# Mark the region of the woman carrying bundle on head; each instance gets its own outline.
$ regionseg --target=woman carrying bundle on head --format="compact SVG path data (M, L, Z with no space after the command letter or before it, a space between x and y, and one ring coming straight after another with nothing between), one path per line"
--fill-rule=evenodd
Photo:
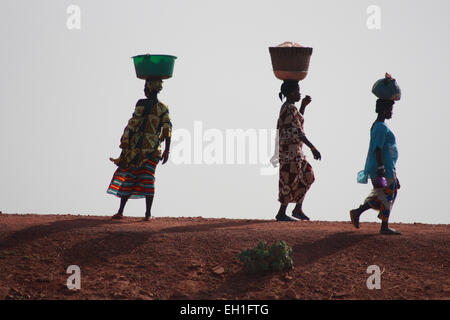
M172 125L170 119L168 107L159 101L157 96L162 88L162 80L158 79L155 80L147 79L145 83L144 92L147 99L141 99L137 102L134 113L128 123L121 138L121 142L120 147L122 151L118 159L110 158L118 167L113 176L107 192L121 198L119 210L112 218L120 220L123 216L123 210L128 199L146 198L146 203L145 220L149 220L151 216L151 209L154 193L155 170L158 162L162 159L162 165L168 161L170 145ZM161 154L161 141L165 141L165 151Z
M395 100L399 100L401 96L401 91L393 78L387 73L384 79L378 80L373 87L372 92L379 98L376 102L376 109L377 117L370 130L370 143L364 170L360 171L357 179L358 183L367 183L370 176L373 186L371 193L359 207L350 211L350 217L353 225L359 229L359 220L362 213L372 208L379 212L378 217L382 222L380 232L381 234L396 235L402 234L399 231L389 228L388 223L391 211L396 198L398 189L400 189L400 184L396 174L396 164L398 157L398 151L396 143L396 139L393 133L386 124L385 120L391 119L393 114L393 107Z
M301 100L300 88L297 80L285 80L282 85L279 96L282 101L284 96L286 99L281 108L277 124L278 136L278 143L277 148L280 167L279 172L279 195L278 199L281 205L276 218L277 221L296 221L286 215L286 210L289 203L297 203L291 216L303 220L309 220L301 208L307 191L315 180L313 170L311 166L306 159L301 147L305 144L311 149L315 160L321 160L321 154L306 137L303 128L304 119L303 115L306 107L311 101L311 96L306 96L302 101L300 110L294 105Z

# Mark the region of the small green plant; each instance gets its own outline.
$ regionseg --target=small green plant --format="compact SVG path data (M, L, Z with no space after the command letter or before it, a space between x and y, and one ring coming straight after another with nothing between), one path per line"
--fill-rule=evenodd
M293 261L291 257L292 253L292 248L283 240L272 244L269 248L267 241L259 241L258 245L254 248L244 250L238 254L239 260L244 263L249 270L254 273L259 272L282 271L286 269L293 269Z

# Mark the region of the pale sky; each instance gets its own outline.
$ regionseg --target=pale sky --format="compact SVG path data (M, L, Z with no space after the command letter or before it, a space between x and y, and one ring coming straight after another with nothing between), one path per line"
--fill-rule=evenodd
M402 90L402 99L395 105L393 119L386 122L396 136L399 150L397 170L402 187L391 215L391 222L450 223L450 211L447 200L450 189L449 151L450 45L450 2L446 0L420 1L330 1L159 1L3 0L0 5L0 33L2 44L0 55L0 143L2 154L0 161L0 210L7 213L35 213L95 215L111 215L118 211L119 199L105 192L116 167L107 158L120 155L119 140L138 99L143 98L143 81L136 78L131 56L145 53L159 53L177 56L173 78L166 81L159 99L168 105L175 131L194 134L195 121L200 121L204 131L214 128L216 133L234 129L270 131L275 128L281 103L278 94L281 83L273 74L268 48L290 40L313 48L309 74L300 84L303 95L310 95L313 101L305 113L305 133L322 154L322 162L315 161L307 147L303 149L315 172L316 180L305 198L304 211L313 220L347 221L349 210L359 205L370 192L370 185L356 184L356 173L363 168L369 143L369 129L376 116L374 111L376 98L371 92L372 84L387 72L396 78ZM156 192L152 215L159 217L193 216L260 219L273 219L278 209L278 175L260 175L261 164L178 164L171 159L164 165L159 164L156 170ZM381 29L369 29L367 8L372 5L380 7ZM69 30L67 7L75 4L80 10L80 29ZM125 212L129 216L144 216L145 200L129 200ZM374 210L363 215L362 221L378 221Z

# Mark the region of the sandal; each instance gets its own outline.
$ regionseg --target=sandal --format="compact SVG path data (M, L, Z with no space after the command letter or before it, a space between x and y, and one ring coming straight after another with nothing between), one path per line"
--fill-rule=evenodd
M390 228L381 228L380 230L380 234L389 235L401 235L401 232L398 231L394 229Z
M276 221L296 221L296 220L291 218L286 215L282 215L284 216L278 216L276 217Z
M298 219L308 221L311 219L308 217L303 213L295 213L293 212L292 216Z

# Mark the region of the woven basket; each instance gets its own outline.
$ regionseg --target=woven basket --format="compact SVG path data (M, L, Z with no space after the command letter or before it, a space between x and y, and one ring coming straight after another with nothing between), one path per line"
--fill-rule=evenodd
M309 47L270 47L269 50L271 57L273 69L275 76L281 80L303 80L306 76L309 68L310 58L312 54L313 49Z

